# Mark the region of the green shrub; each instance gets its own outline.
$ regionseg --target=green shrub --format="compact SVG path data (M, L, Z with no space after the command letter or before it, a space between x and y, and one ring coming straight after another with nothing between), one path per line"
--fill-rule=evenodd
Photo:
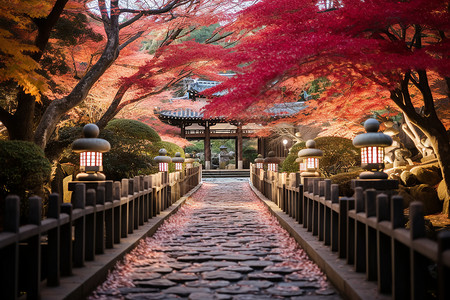
M316 148L320 149L324 152L324 156L320 159L319 168L320 173L327 177L340 173L346 172L359 165L360 161L360 153L358 149L352 145L352 140L340 137L320 137L315 139L316 144ZM305 142L295 144L292 148L288 156L282 164L282 170L285 172L298 172L298 163L294 163L298 156L298 151L305 148Z
M157 166L153 163L152 158L149 154L152 149L152 143L147 140L143 140L116 134L108 130L102 130L100 136L111 144L111 150L103 154L103 165L104 173L108 180L113 180L117 181L123 178L131 178L135 176L151 174L157 172Z
M105 128L105 129L128 138L134 138L140 140L147 140L153 143L161 141L161 139L157 132L152 128L146 124L142 122L136 120L126 119L114 119L109 122Z
M21 214L22 222L27 221L23 218L27 215L27 198L32 195L37 195L41 197L45 197L45 185L50 181L51 168L51 164L45 156L43 151L34 143L22 141L0 141L0 160L2 163L0 170L0 192L1 208L3 210L5 197L10 194L17 194L21 199Z
M288 155L283 162L281 166L282 172L298 172L299 170L299 163L294 162L298 157L298 151L305 148L305 142L301 142L293 145L290 150Z
M351 188L351 180L354 179L358 178L359 174L364 170L359 170L345 173L341 173L334 175L330 177L332 184L338 184L339 186L339 195L342 196L350 197L352 196L354 192Z

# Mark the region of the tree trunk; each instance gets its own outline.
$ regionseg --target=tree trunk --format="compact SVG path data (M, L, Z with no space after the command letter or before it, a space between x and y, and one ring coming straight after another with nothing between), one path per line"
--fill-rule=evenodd
M441 121L437 117L434 113L430 115L425 117L417 117L419 116L416 112L407 114L413 124L419 127L429 139L431 143L438 160L444 182L446 183L447 189L447 195L450 195L450 140L447 132Z
M117 20L110 20L110 24L105 24L105 29L108 39L104 50L100 58L78 83L69 95L63 98L52 101L44 113L34 135L34 140L37 145L44 149L51 135L55 129L62 116L71 109L81 103L86 97L92 87L96 82L116 59L119 51L119 28Z
M117 108L119 105L125 94L131 85L127 84L124 84L119 87L119 89L116 93L113 101L107 110L96 124L99 128L100 130L106 127L106 126L110 120L112 120L119 111Z
M10 140L16 140L33 141L34 116L35 106L35 98L32 96L21 91L17 95L18 105L14 115L12 115L9 121L5 125L8 131Z

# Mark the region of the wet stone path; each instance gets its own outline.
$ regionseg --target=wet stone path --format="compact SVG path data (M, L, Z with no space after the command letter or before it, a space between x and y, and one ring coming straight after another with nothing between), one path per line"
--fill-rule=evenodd
M91 295L90 299L126 299L130 300L159 299L196 299L200 300L219 299L247 300L284 299L341 299L317 266L309 259L305 253L279 224L266 208L251 191L246 180L211 180L204 182L202 187L188 199L178 212L167 220L153 236L141 241L140 245L112 270L105 282Z

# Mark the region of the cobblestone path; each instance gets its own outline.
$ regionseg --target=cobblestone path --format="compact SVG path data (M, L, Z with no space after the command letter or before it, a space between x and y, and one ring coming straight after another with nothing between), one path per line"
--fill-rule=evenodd
M89 299L198 299L202 300L217 299L255 300L276 299L341 299L318 268L288 234L251 191L247 182L237 180L205 181L202 187L190 197L180 210L163 224L154 236L146 239L111 272L107 279L93 294Z

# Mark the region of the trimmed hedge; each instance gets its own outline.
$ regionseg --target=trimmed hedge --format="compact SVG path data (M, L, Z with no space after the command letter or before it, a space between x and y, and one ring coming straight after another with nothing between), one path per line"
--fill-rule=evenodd
M45 185L49 183L51 171L51 164L45 156L43 151L35 144L30 142L12 140L14 141L0 141L0 160L2 163L0 170L0 205L2 210L4 206L4 200L8 194L13 194L18 195L21 199L21 213L22 222L26 221L28 203L27 198L33 195L37 195L41 197L45 197Z
M142 122L136 120L126 119L114 119L109 122L105 128L105 129L126 137L133 138L141 140L147 140L153 143L160 142L161 139L158 133L152 128L146 124Z

